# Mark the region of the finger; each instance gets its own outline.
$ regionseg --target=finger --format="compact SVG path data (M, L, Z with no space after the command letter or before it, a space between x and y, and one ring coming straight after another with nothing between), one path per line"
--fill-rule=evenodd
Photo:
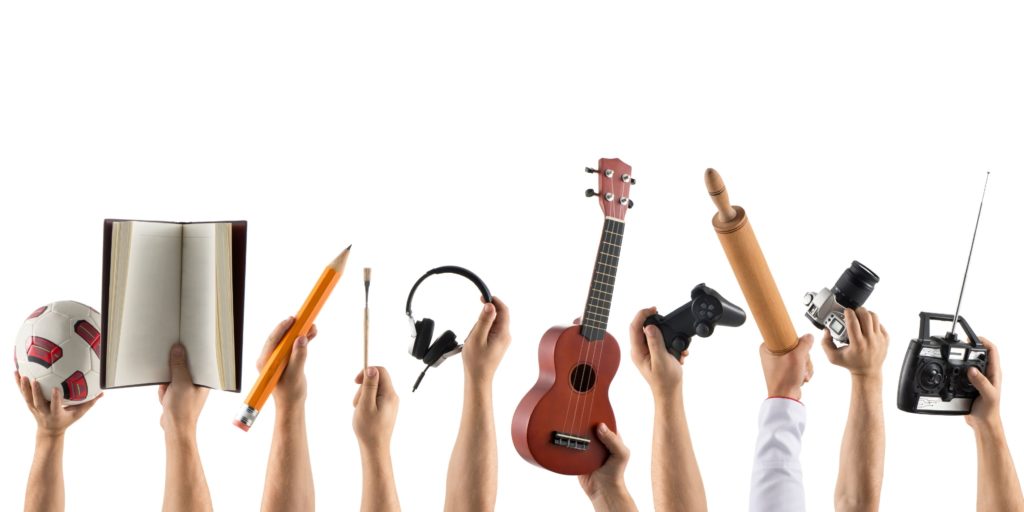
M510 324L510 312L508 306L501 300L498 297L492 296L492 303L495 307L496 315L492 329L497 332L501 332L508 329Z
M634 317L630 325L630 336L631 348L634 353L645 355L649 352L647 340L644 331L644 323L646 319L657 312L656 307L650 307L639 311Z
M855 311L862 330L861 332L865 337L871 334L874 330L874 326L872 318L869 311L863 307L859 307Z
M477 343L486 344L488 335L490 333L496 317L496 309L494 304L490 303L485 303L483 307L476 323L472 329L466 343L471 344Z
M310 342L317 336L318 332L317 328L315 324L313 324L310 328L306 335L307 341L307 343Z
M597 428L597 433L599 438L609 451L610 457L618 457L623 459L627 459L629 455L629 451L622 439L605 424L601 422Z
M33 407L40 412L48 410L48 402L43 394L41 387L38 381L34 381L31 383L33 402Z
M361 385L356 391L353 398L352 403L352 407L357 407L361 395L362 389Z
M886 329L883 324L879 323L880 332L885 339L887 342L889 338L889 335Z
M362 383L362 394L358 404L361 409L375 411L377 406L376 401L379 384L379 372L377 368L371 366L365 370L365 376Z
M653 357L658 352L660 357L660 351L665 351L666 353L665 345L661 331L655 325L650 325L646 327L643 330L646 340L647 349Z
M850 338L860 340L863 333L860 318L854 310L848 308L844 310L844 316L849 334Z
M679 357L679 362L680 364L684 364L684 360L689 356L689 353L688 348L687 350L683 351L680 358Z
M271 333L266 340L260 356L257 360L257 366L260 371L272 353L281 340L294 323L295 317L289 317L278 324Z
M21 393L26 404L30 409L33 408L33 399L31 387L31 382L28 377L21 376L19 383L19 389Z
M821 341L822 348L825 353L827 358L832 364L836 364L840 357L839 349L836 347L830 330L826 329L822 338L822 343Z
M989 381L998 389L1001 385L1001 380L1002 376L1000 355L997 347L987 338L980 338L984 347L988 349L988 360L985 374Z
M968 379L971 383L979 392L983 398L988 399L995 400L998 392L998 388L983 374L977 368L972 366L968 370Z
M185 347L180 343L176 343L171 347L169 360L171 377L171 383L178 382L193 384L187 363L187 356Z
M881 324L876 313L872 311L869 311L870 318L872 323L872 333L877 334L881 334Z
M56 415L63 407L63 397L61 392L56 388L52 388L50 395L50 399L49 403L50 413Z
M168 385L166 384L160 384L158 387L158 398L161 404L162 403L163 403L164 396L166 392Z

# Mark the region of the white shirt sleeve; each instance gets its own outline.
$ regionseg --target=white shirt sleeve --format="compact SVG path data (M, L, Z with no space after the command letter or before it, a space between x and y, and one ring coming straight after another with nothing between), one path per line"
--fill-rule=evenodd
M755 512L805 511L805 500L800 461L801 442L806 420L805 406L798 401L786 398L769 398L763 402L759 415L759 431L756 444L751 483L749 510Z

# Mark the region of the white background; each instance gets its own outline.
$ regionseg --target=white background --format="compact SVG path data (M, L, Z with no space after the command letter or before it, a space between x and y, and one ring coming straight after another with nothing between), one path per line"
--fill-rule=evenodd
M0 330L13 336L27 313L50 300L73 299L99 306L101 223L105 217L181 220L248 219L249 227L244 389L249 388L265 333L298 308L324 265L349 243L355 244L348 272L321 315L309 365L309 430L319 506L323 510L354 510L360 495L358 449L350 428L352 379L361 367L362 266L373 266L371 360L393 372L402 400L393 446L399 493L407 510L440 510L447 462L458 424L462 379L459 359L431 371L415 396L409 392L421 365L406 354L408 327L402 313L406 290L423 271L442 264L462 264L479 273L512 310L514 340L494 383L500 466L499 510L585 510L589 505L574 479L545 472L519 459L508 433L514 407L537 378L536 346L545 329L580 315L602 222L596 201L582 195L597 179L582 172L600 157L620 157L632 165L639 183L634 187L610 329L623 347L623 361L610 391L622 434L632 451L626 480L641 510L652 509L649 475L652 405L648 388L629 360L627 324L640 307L676 308L701 281L746 306L713 231L701 172L710 165L721 170L735 202L746 207L798 331L811 331L800 307L803 292L831 285L853 258L878 271L882 279L870 301L893 337L885 367L887 450L883 510L962 510L974 507L975 451L972 433L962 419L910 415L894 407L900 365L922 310L953 312L984 173L993 172L963 312L977 331L999 344L1005 365L1004 418L1015 456L1024 462L1024 350L1020 344L1019 176L1024 117L1021 16L1006 3L864 2L845 8L808 2L662 7L597 3L518 2L504 6L451 2L270 4L262 2L95 3L9 2L0 7L0 237L4 247L0 278ZM685 367L685 401L711 510L745 509L756 414L765 393L756 349L760 334L750 322L695 341ZM155 510L161 505L164 460L156 388L113 390L68 434L65 464L69 510ZM257 509L273 421L270 407L247 435L230 424L243 396L212 392L200 422L200 446L215 505L224 511ZM815 347L816 376L803 393L809 416L803 459L809 510L830 508L850 379ZM2 509L18 508L32 455L33 422L9 380L0 389L4 445L0 474ZM454 277L425 284L416 309L465 336L478 310L475 291Z

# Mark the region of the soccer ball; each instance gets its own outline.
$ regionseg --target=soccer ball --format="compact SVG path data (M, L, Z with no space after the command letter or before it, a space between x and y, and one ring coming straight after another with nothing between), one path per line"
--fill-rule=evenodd
M61 390L66 405L75 405L94 399L100 392L100 314L90 307L74 301L58 301L39 308L29 315L18 332L14 348L14 357L16 369L20 374L40 383L43 394L48 400L54 387Z

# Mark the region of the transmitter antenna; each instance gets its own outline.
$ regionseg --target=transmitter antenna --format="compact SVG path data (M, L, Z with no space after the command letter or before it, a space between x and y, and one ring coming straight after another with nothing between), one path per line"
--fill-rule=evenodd
M984 199L987 189L987 183L989 178L990 172L986 172L986 177L983 192L979 206L976 222L973 233L969 252L960 292L958 299L957 305L953 319L953 324L952 329L955 331L959 317L959 313L966 283L968 272L970 265L981 215Z

